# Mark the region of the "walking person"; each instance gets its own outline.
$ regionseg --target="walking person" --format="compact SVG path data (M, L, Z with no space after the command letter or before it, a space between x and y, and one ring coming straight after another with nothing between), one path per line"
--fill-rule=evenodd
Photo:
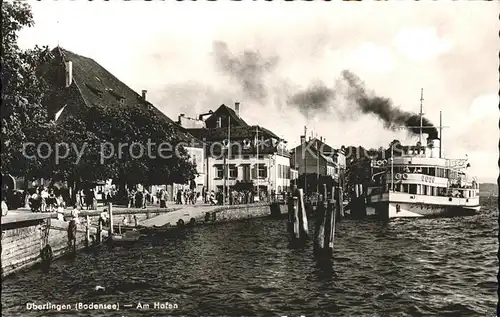
M145 209L146 209L147 205L147 201L149 200L149 192L144 188L143 187L142 196L142 208Z
M164 189L161 189L159 193L160 207L161 208L166 208L166 193Z
M182 204L182 191L180 189L177 191L176 204Z

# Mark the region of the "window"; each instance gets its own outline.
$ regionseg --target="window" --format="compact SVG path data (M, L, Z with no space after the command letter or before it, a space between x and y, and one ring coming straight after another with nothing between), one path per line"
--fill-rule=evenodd
M120 98L119 101L120 105L124 105L125 103L125 98Z
M408 193L409 191L409 185L407 184L403 184L403 191L402 189L403 192Z
M192 164L195 165L196 165L196 155L193 154L192 157Z
M219 165L217 166L216 167L216 178L221 179L224 177L224 170L223 165Z
M417 194L417 185L415 184L410 184L409 187L409 193L412 194Z
M429 170L429 171L428 175L433 176L435 176L436 172L434 167L430 167Z
M258 167L258 178L267 178L267 166L266 168L265 164L259 164Z
M232 164L230 164L229 167L229 177L232 178L237 178L238 176L238 169L236 165Z
M104 96L103 95L103 92L97 88L87 83L84 84L88 87L86 88L88 88L96 95L100 97Z

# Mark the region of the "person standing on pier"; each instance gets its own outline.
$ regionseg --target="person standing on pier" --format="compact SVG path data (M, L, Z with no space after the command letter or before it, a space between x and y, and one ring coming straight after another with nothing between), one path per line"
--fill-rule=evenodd
M1 204L1 208L2 216L6 216L8 212L8 207L6 201L5 196L2 192Z
M181 189L179 189L177 193L177 204L182 204L183 193Z
M159 193L160 208L166 208L166 193L164 189L161 189Z
M49 196L47 191L45 187L41 187L40 189L41 205L41 209L40 207L41 212L46 212L47 206L47 200L48 196Z
M57 207L56 205L57 205L56 197L53 189L50 189L49 195L47 198L47 207L49 212L53 212Z
M143 188L142 195L142 208L145 209L146 209L147 205L147 203L149 200L149 192L145 189L147 188Z
M136 200L136 194L135 189L132 189L129 193L129 208L135 208Z

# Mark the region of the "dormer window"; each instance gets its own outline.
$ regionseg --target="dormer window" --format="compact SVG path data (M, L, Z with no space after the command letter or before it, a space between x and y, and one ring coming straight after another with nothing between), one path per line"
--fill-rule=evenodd
M125 97L116 92L111 89L108 89L108 92L118 100L121 105L124 105L125 103Z
M97 88L87 83L85 84L88 89L89 87L89 91L90 90L95 94L100 97L104 96L103 95L103 92Z

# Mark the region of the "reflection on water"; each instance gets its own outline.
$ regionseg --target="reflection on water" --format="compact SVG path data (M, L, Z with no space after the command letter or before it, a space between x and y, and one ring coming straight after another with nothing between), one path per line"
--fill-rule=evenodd
M58 260L46 274L37 269L5 280L2 286L2 315L7 316L150 316L154 314L177 316L301 316L443 316L492 316L496 306L497 242L497 215L492 206L486 206L484 214L463 218L398 220L387 223L371 220L340 222L337 231L333 264L320 262L313 256L312 245L297 249L288 248L285 220L256 219L242 222L197 228L173 236L149 238L129 247L118 247L80 254L73 260ZM42 303L108 302L135 303L171 302L180 305L178 309L170 311L101 311L31 312L25 310L25 303L31 301ZM103 286L106 291L94 291L97 285Z

